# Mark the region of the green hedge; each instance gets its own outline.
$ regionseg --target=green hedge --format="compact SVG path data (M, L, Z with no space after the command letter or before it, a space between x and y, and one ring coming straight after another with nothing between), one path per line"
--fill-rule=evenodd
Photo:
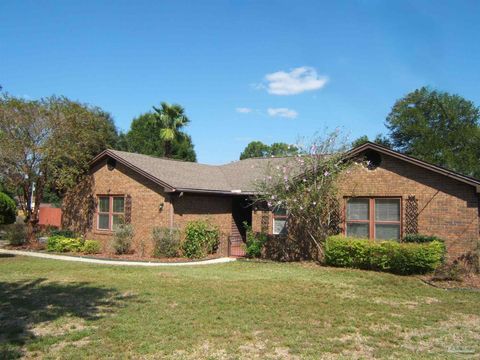
M436 240L439 241L444 241L435 236L424 235L420 234L407 234L402 240L403 242L410 243L426 243L431 242Z
M327 264L332 266L356 268L389 272L397 274L424 274L435 270L443 261L445 253L445 246L443 242L436 240L426 243L401 243L394 241L375 241L364 239L349 238L339 235L327 238L325 249L325 260Z
M95 254L101 252L101 246L99 242L94 240L86 240L86 241L81 238L70 238L58 235L48 237L46 244L46 250L50 252L81 252L89 254Z
M15 201L12 199L7 195L1 192L0 193L0 225L11 224L12 224L16 221L16 217L17 213Z

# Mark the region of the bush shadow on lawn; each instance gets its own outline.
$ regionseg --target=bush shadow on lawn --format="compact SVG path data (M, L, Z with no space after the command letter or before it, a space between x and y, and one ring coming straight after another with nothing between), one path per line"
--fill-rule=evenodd
M114 289L93 286L86 282L68 283L48 282L43 277L30 281L0 282L0 359L20 358L23 354L22 347L36 337L32 330L37 326L50 322L65 316L74 317L84 320L93 320L100 319L105 313L113 312L114 308L122 306L122 302L132 296L123 296Z

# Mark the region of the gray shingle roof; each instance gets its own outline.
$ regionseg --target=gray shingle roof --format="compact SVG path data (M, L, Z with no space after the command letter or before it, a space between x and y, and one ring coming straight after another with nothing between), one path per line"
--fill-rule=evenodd
M278 165L286 162L288 158L256 158L237 161L223 165L209 165L155 157L151 156L114 150L107 150L95 158L94 162L106 155L112 157L128 166L136 168L176 190L183 191L194 190L212 192L223 192L227 193L241 191L241 193L251 193L255 192L255 181L264 177L269 166Z

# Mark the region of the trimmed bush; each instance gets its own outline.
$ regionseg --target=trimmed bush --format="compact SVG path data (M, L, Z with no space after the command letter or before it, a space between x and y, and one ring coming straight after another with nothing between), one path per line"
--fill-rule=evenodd
M86 240L83 245L82 250L83 253L88 254L97 254L101 252L101 245L99 241L93 240Z
M69 238L62 236L56 235L48 238L46 244L46 250L50 252L79 252L83 251L84 240L80 238Z
M257 258L261 257L264 246L268 239L267 234L263 233L257 233L253 232L252 227L245 223L244 225L246 229L246 247L245 251L247 257L253 258Z
M190 258L200 258L213 253L218 249L220 233L218 228L206 220L197 220L187 223L185 230L185 239L182 245L182 248L184 255Z
M14 224L11 224L5 227L5 236L4 238L10 245L15 246L20 246L24 244L25 244L26 240L27 231L26 225L23 223L18 223Z
M60 236L68 238L74 238L78 237L76 233L74 231L66 229L53 229L50 231L50 235L53 236Z
M431 236L418 234L407 234L402 240L403 242L408 243L426 243L431 242L436 240L439 241L444 241L435 236Z
M126 254L130 252L132 241L133 243L134 231L133 226L129 224L121 224L115 231L114 236L112 242L112 247L116 254Z
M399 243L395 241L374 241L366 239L347 238L340 235L328 237L326 242L325 251L325 260L328 265L390 272L397 274L422 274L434 271L443 261L445 253L445 246L443 242L436 240L426 243Z
M0 192L0 225L12 224L15 223L16 219L17 212L16 209L16 204L14 200L4 193Z
M178 256L180 248L180 231L177 229L163 228L159 227L155 227L152 231L152 236L154 244L154 257L174 257Z

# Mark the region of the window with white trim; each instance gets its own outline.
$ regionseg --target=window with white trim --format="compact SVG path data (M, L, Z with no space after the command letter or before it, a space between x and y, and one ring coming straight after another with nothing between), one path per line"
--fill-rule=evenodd
M97 229L102 230L113 231L117 229L119 225L123 224L125 219L125 197L122 195L102 195L98 196L97 221Z
M283 235L287 233L287 213L286 209L280 207L276 207L273 211L273 234L278 235Z
M354 237L375 239L382 240L399 240L401 237L401 198L349 198L346 202L346 235Z

